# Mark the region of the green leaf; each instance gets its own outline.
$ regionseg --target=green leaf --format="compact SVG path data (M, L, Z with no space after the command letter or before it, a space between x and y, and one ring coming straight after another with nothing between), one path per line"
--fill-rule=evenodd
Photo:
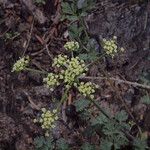
M75 103L76 108L77 112L82 111L89 106L90 103L91 102L85 99L78 99L80 100L76 100Z
M109 121L104 125L103 130L104 134L108 136L110 135L117 134L122 134L121 130L120 132L120 127L113 122L111 121Z
M53 148L53 143L52 142L53 138L51 136L46 138L42 136L38 137L34 139L35 148L38 150L52 150Z
M44 138L42 135L41 137L37 137L34 139L34 143L36 148L41 148L44 144L45 139Z
M95 150L95 146L90 144L91 143L84 143L81 148L81 150Z
M83 54L79 54L79 58L86 61L87 60L89 59L89 55L85 53Z
M66 140L63 138L62 138L57 141L57 145L59 150L69 150L69 145L68 145Z
M64 14L74 14L73 10L72 10L71 6L68 2L64 2L60 5L62 6L62 10Z
M88 120L92 117L90 111L89 113L88 109L83 109L85 110L81 112L83 113L79 113L79 115L82 119L83 120Z
M46 138L45 142L46 146L50 149L49 150L53 148L53 143L54 145L53 141L53 137L51 136L50 136Z
M96 61L98 58L98 54L100 53L96 52L92 52L87 55L91 56L89 57L89 61Z
M135 149L136 150L146 150L147 146L148 148L146 140L142 140L139 138L137 138L134 142L133 144Z
M69 34L71 38L76 39L78 39L80 36L83 30L83 27L78 27L78 26L74 24L70 26L68 30L69 30Z
M121 145L122 146L128 145L128 141L124 134L122 133L118 134L120 135L114 135L112 138L112 140L114 144L113 144L115 149L121 149Z
M122 122L121 125L124 129L130 130L131 126L128 124L130 123Z
M43 148L39 150L50 150L52 149L48 149L50 148L46 146L48 145L46 145L42 147Z
M102 140L100 147L101 150L111 150L112 148L113 143L109 141L105 140Z
M68 20L73 22L74 21L78 20L78 17L74 15L66 15L66 19L68 19Z
M91 126L87 126L83 132L83 136L87 137L85 138L90 138L92 136L96 135L95 128L94 128Z
M115 115L115 118L120 122L126 121L128 118L128 114L123 110L119 112Z
M78 9L82 9L83 7L87 7L87 0L78 0L77 5Z
M94 61L98 59L98 55L100 55L96 52L89 52L91 53L86 54L88 53L79 54L79 58L86 61L91 61L89 62Z
M95 118L92 118L90 121L93 127L94 126L98 124L102 125L108 122L108 121L107 117L102 114L101 114Z
M88 15L86 12L83 12L79 15L82 17L84 17Z
M77 4L77 8L85 12L88 11L90 11L93 7L94 9L95 3L95 1L91 0L78 0Z
M142 97L142 103L149 105L150 103L150 98L148 94Z
M147 72L143 72L143 73L140 79L141 79L142 82L146 85L150 85L150 72L148 70Z
M40 5L42 5L46 4L45 0L34 0L34 3L36 3Z

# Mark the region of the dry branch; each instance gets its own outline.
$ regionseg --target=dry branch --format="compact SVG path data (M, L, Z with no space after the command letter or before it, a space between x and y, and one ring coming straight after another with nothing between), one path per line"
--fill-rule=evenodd
M116 78L110 77L109 80L111 80L119 83L120 85L122 83L131 85L135 87L141 87L139 88L149 89L150 91L150 86L142 84L135 82L127 81ZM94 77L88 76L86 77L80 77L80 79L89 79L92 80L90 79L95 80L107 80L109 79L106 77Z

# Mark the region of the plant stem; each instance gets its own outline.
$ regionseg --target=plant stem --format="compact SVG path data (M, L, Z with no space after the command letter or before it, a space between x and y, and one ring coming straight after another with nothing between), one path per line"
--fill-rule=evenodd
M60 105L61 107L62 103L65 103L63 102L67 99L67 95L70 89L71 88L67 88L64 93L64 94L61 99L59 105L57 107L58 112L60 109Z
M98 105L94 100L90 99L89 99L98 109L98 110L104 114L107 118L111 120L111 117Z
M78 41L84 50L85 49L88 53L89 51L83 44L80 39L81 38L77 38L78 40Z
M99 58L92 62L85 66L88 67L93 64L95 63L105 56L105 53L101 54L101 56Z
M46 71L42 71L34 69L29 68L25 68L25 70L36 73L44 74L48 74L47 73Z
M85 35L88 41L89 41L89 36L87 32L87 30L82 17L80 16L79 15L79 19L83 28Z
M71 54L72 58L74 58L74 54L72 50Z

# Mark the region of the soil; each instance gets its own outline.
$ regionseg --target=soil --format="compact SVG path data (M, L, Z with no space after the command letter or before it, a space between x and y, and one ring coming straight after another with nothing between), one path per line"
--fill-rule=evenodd
M31 63L32 67L42 70L51 71L51 66L52 58L56 55L64 52L63 44L68 40L63 36L67 29L65 23L61 22L59 14L60 10L59 2L56 0L47 0L45 6L38 6L31 2L33 0L0 0L0 149L5 150L34 150L33 140L36 136L42 134L41 128L33 123L33 119L37 114L40 107L53 107L53 105L48 103L52 98L52 94L48 89L43 86L42 80L42 76L37 74L24 72L18 74L10 72L14 63L24 52L32 58ZM107 57L103 63L104 69L110 73L114 77L120 77L133 82L140 81L140 77L142 73L150 70L150 61L147 60L147 56L150 56L150 2L145 0L141 1L107 0L99 0L96 10L90 13L85 19L89 28L89 33L91 37L97 39L102 39L102 37L109 38L114 35L118 37L119 44L125 48L126 52L113 60L108 58ZM133 109L136 115L139 116L139 110L144 114L146 109L146 114L144 122L146 130L150 130L149 119L150 121L150 112L146 106L137 106L136 104L140 99L143 93L138 88L125 85L120 87L122 95ZM105 87L102 96L110 96L111 100L112 89L106 88L108 85L104 82L102 86ZM61 92L54 93L58 98L61 96ZM100 69L101 65L96 67L95 71ZM7 33L11 33L10 37L8 37ZM115 109L114 106L112 103L112 108Z

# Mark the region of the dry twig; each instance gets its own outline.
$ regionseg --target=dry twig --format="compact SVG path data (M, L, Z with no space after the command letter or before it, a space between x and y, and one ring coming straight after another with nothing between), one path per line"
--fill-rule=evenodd
M150 86L142 84L140 84L136 82L127 81L115 78L111 77L109 79L113 81L118 82L120 85L122 83L131 85L135 87L138 87L150 90ZM86 77L79 77L82 79L89 79L92 80L90 79L95 80L108 80L108 78L106 77L94 77L88 76Z
M29 102L30 102L30 107L31 105L32 109L40 110L40 107L34 103L28 93L24 90L23 92L24 92L27 97Z
M30 43L33 31L34 23L34 17L33 19L30 30L29 37L26 44L24 49L23 56L24 56L27 50Z

